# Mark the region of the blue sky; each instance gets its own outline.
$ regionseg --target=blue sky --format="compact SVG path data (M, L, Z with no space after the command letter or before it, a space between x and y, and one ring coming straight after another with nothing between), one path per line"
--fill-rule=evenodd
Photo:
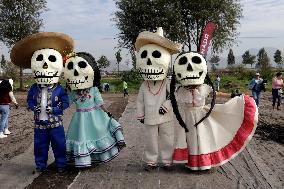
M114 53L116 52L117 40L115 38L118 31L115 26L115 23L111 20L116 9L114 0L47 0L49 11L43 14L44 24L43 31L54 31L67 33L75 39L76 51L86 51L91 53L98 59L101 55L105 55L111 60L115 59ZM238 40L240 45L233 47L234 52L237 56L243 54L245 50L252 48L273 47L280 49L284 53L284 0L241 0L243 7L243 17L240 22L242 22L238 30L240 33ZM4 55L8 56L8 52L6 48L1 45L0 51L4 51ZM123 56L123 61L130 59L125 50ZM225 56L229 51L224 51L223 55Z

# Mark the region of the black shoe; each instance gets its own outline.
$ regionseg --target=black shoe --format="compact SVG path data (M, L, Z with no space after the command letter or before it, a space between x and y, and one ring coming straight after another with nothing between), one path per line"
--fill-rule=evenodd
M161 167L166 171L170 172L173 171L173 166L170 164L166 164Z
M36 171L37 173L41 173L47 169L45 168L38 168L37 166Z
M64 168L58 168L57 171L59 173L63 173L67 170L64 166Z
M118 149L121 150L126 147L126 143L124 141L123 143L119 143L118 145Z
M156 169L157 167L157 165L150 164L146 164L144 167L144 170L150 172Z

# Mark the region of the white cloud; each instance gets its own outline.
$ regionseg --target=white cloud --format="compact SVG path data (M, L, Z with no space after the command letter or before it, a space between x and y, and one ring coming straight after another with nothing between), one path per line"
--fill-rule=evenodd
M67 33L75 39L76 51L87 51L93 54L97 59L103 54L114 60L115 58L114 54L116 50L113 49L117 46L117 39L114 39L118 33L118 31L111 20L116 9L115 2L114 0L66 0L62 1L54 0L47 0L49 11L43 14L44 24L43 31L54 31ZM243 7L243 18L240 20L241 24L239 28L240 37L275 37L273 38L241 38L237 39L242 42L237 46L233 47L234 52L237 54L242 54L246 49L253 48L260 48L266 46L278 48L284 51L284 0L240 0ZM0 50L7 56L8 52L5 48L1 48ZM129 59L129 56L126 56L126 51L123 51L125 59Z
M238 39L240 42L238 46L236 44L233 48L234 52L239 55L244 53L246 49L255 48L259 49L263 47L274 47L279 49L284 50L284 14L284 0L241 0L243 11L243 17L240 21L241 24L239 28L240 36ZM227 55L228 51L223 52L223 56Z
M115 37L118 32L114 25L115 23L111 20L113 16L111 15L116 11L115 2L112 0L71 0L65 1L49 0L47 5L49 9L43 16L45 25L43 31L54 31L67 33L75 39L76 51L88 51L96 56L103 55L110 56L113 60L114 56L114 49L117 45L117 41Z
M284 1L282 0L242 0L241 2L243 5L243 18L241 21L241 25L240 29L241 35L267 36L282 37L280 34L284 33Z

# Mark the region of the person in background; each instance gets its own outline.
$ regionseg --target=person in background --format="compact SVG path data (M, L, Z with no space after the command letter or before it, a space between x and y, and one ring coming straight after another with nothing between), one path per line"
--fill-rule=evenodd
M109 91L109 83L105 83L104 89L106 93L107 92Z
M254 78L249 82L249 89L252 90L252 95L256 103L257 107L259 106L259 102L261 90L262 90L263 83L263 79L261 77L260 79L260 74L258 73L256 73Z
M272 105L274 110L276 101L277 99L277 110L280 110L280 107L282 95L283 94L282 87L284 86L282 77L282 73L278 72L274 78L272 80L272 91L273 103Z
M12 91L13 87L12 86L13 80L11 79L9 80L3 80L0 84L0 113L1 117L0 122L0 138L6 138L7 136L8 135L12 133L8 130L8 120L9 114L10 102L12 102L15 104L16 108L18 108L18 104L16 100Z
M126 81L124 79L123 81L123 85L124 93L124 98L126 95L129 96L128 91L128 85Z
M220 89L220 78L218 74L216 77L215 83L216 91L219 91Z
M108 92L109 90L109 83L103 83L102 86L102 88L104 92Z

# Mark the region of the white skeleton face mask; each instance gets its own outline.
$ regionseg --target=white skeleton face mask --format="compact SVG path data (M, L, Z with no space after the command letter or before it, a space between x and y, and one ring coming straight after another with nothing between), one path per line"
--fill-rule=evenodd
M198 53L194 52L189 52L179 56L175 61L174 65L174 69L177 81L178 81L184 86L195 85L199 85L203 84L207 73L207 66L206 61L203 56Z
M171 56L169 52L164 48L158 45L154 44L148 44L140 48L140 49L136 56L137 61L137 65L138 70L144 79L145 80L164 80L166 77L171 59Z
M36 81L36 83L41 84L51 84L58 83L59 79L60 74L61 75L63 68L63 59L60 53L57 51L53 49L43 49L35 51L31 59L31 68L34 74L34 77Z
M84 58L78 56L68 59L65 65L64 74L65 79L67 79L67 81L71 89L71 90L84 89L89 88L93 86L94 76L94 72L92 68Z

